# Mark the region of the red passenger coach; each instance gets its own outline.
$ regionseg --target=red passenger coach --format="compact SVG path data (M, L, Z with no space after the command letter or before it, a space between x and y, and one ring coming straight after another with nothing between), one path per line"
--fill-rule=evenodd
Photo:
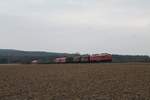
M62 58L57 58L55 59L55 63L66 63L66 57L60 57Z
M111 54L103 53L101 54L94 54L90 56L90 62L111 62L112 60L112 55Z

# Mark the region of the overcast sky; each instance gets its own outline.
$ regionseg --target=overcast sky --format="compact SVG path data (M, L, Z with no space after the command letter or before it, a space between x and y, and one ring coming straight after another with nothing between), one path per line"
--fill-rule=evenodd
M0 48L10 49L29 50L57 52L67 52L74 53L72 52L91 53L99 53L104 52L122 54L146 54L150 55L150 0L0 0Z

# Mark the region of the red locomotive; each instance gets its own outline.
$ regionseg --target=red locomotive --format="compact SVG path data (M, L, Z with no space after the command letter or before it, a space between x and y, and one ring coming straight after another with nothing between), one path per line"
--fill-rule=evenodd
M111 54L103 53L101 54L94 54L90 56L90 62L111 62L112 60L112 55Z

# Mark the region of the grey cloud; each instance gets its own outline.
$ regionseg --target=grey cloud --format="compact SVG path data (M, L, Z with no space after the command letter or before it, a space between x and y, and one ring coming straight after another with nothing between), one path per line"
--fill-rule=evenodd
M100 0L54 0L8 0L0 1L0 28L1 26L0 35L0 48L9 48L29 50L43 50L61 52L72 52L93 53L104 52L130 54L150 54L149 40L150 36L149 31L150 33L150 8L148 5L149 1L145 0L141 1L142 0Z

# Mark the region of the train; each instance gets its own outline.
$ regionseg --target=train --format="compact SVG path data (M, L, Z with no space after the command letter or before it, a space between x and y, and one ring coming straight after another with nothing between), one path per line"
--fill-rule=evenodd
M89 54L85 55L81 55L70 57L59 57L54 59L54 62L57 63L93 63L108 62L112 62L112 55L107 53L100 53L102 54L97 54L87 55Z

